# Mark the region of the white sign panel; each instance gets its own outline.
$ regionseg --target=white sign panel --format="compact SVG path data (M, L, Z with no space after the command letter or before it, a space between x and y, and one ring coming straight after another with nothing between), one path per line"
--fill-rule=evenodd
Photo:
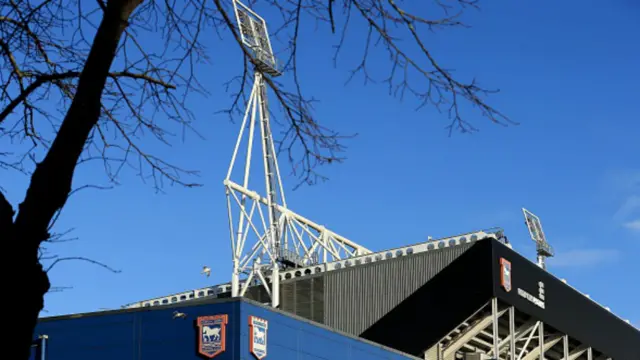
M249 316L249 330L250 328L249 340L250 352L259 360L264 359L267 355L267 343L268 321L255 316Z

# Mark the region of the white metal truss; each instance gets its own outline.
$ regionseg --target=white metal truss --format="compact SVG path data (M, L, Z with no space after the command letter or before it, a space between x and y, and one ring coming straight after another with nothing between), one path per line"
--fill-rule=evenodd
M367 249L288 209L285 197L270 124L266 85L264 79L264 72L274 77L280 74L276 67L264 20L246 6L235 0L234 7L243 42L252 52L256 68L253 85L224 185L227 198L233 265L231 280L231 297L243 296L251 285L262 284L271 299L271 306L279 306L279 272L286 269L308 266L370 253ZM263 177L266 197L251 189L250 178L252 167L252 156L256 130L258 125L262 156ZM235 168L242 168L244 173L242 180L236 182L232 179ZM246 140L246 151L242 156L240 152L242 141ZM244 167L239 163L244 154Z
M511 347L515 349L515 343L519 342L526 336L537 329L538 321L530 320L515 329L515 324L513 330L510 330L509 335L500 341L498 347L498 351L501 356L507 349L507 345L513 340L510 340L513 338L514 345ZM489 355L493 355L494 349L489 352Z
M494 320L492 314L488 314L475 322L459 333L458 336L443 349L443 359L455 359L455 355L458 350L468 343L482 332L489 326L494 324ZM503 315L508 310L503 308L497 315L498 317Z
M514 307L501 302L495 297L439 341L424 352L424 359L429 360L483 359L488 360L536 360L540 359L553 360L605 360L610 358L567 334L563 334L549 328L542 322L518 310Z
M254 84L227 175L224 182L227 201L231 241L233 268L231 281L232 287L232 296L243 296L249 286L257 282L263 284L271 298L273 306L278 307L279 271L287 268L308 266L370 253L371 251L288 209L285 197L269 122L265 85L261 74L256 72ZM264 179L267 197L249 189L250 174L256 123L259 127L264 171ZM233 170L238 167L240 146L246 134L247 140L242 185L232 180ZM244 286L240 288L240 279L245 276ZM248 134L244 133L248 126Z

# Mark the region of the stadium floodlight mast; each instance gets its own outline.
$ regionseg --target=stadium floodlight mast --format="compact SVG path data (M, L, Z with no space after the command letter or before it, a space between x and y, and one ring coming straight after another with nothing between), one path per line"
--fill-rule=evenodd
M553 249L547 241L543 231L541 223L539 218L527 209L523 208L522 209L525 218L525 222L529 231L532 240L536 243L537 261L538 266L544 269L546 269L545 259L548 257L553 257L554 253Z
M251 285L263 285L270 298L270 304L274 307L279 307L280 270L311 265L372 253L371 251L288 209L284 194L270 123L266 87L264 76L281 76L271 46L265 20L238 0L232 0L241 39L254 65L254 81L228 171L224 182L228 211L232 253L233 269L231 279L231 297L243 296ZM266 197L249 189L249 182L256 121L260 129L260 133ZM231 179L235 168L243 168L243 177L240 184ZM242 143L246 138L244 166L237 164Z

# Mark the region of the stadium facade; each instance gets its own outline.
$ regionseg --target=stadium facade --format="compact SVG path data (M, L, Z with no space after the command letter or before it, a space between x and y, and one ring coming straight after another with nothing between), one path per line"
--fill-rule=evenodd
M198 316L226 315L225 351L214 356L220 359L239 359L260 358L252 354L250 316L256 316L269 322L265 359L427 359L431 360L478 359L528 360L537 359L640 360L640 330L510 248L503 238L492 233L484 233L485 237L458 236L367 255L362 257L282 273L280 309L263 306L264 287L254 286L241 298L230 298L225 286L197 290L132 304L121 310L41 319L34 343L34 357L44 360L107 359L183 359L208 357L201 352L203 333L198 324ZM198 297L198 293L213 290L211 294Z

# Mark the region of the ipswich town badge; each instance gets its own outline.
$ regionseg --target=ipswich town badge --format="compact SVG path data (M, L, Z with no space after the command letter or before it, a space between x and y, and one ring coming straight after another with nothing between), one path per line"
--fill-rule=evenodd
M501 285L504 289L506 292L510 292L512 288L511 281L511 263L502 257L500 260L501 274Z
M207 358L213 358L225 351L226 325L228 321L228 315L222 313L221 315L203 316L197 318L198 334L199 338L198 343L198 353Z
M250 352L259 360L264 359L267 355L267 339L268 321L264 319L259 318L255 316L250 316L249 319L250 337L249 341L250 347Z

